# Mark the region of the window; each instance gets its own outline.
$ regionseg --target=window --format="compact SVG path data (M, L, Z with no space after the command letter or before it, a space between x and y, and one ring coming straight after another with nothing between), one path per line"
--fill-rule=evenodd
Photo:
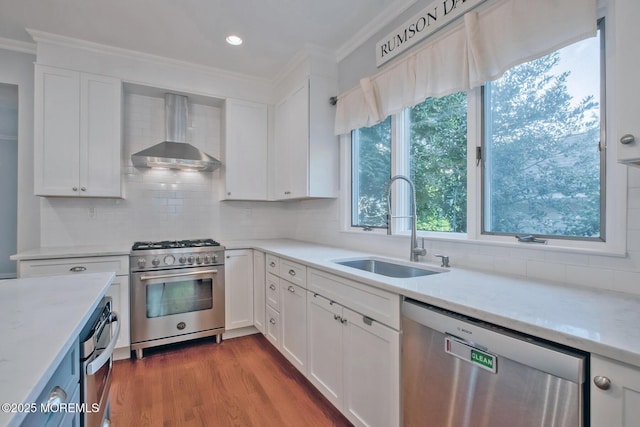
M390 117L375 126L352 131L352 227L387 228L387 183L392 175L409 175L416 187L417 230L425 231L466 232L466 197L467 97L465 93L458 93L440 98L431 98L407 110L392 121ZM392 209L395 214L407 215L408 192L404 193L401 187L394 186L393 194L400 205ZM397 221L393 229L402 231L409 228L408 221Z
M579 42L539 59L512 68L496 81L488 83L484 87L483 196L483 234L529 234L558 238L605 239L604 222L601 217L605 201L604 194L601 190L604 178L604 150L600 150L601 123L600 104L600 71L601 45L600 36Z
M374 126L353 131L352 136L352 215L351 226L356 227L387 227L386 210L386 186L391 174L391 116L386 120Z
M482 89L427 100L370 128L352 131L352 175L351 226L386 229L386 187L391 175L408 175L416 185L417 227L421 233L446 233L450 237L490 241L515 242L514 235L530 234L547 239L552 246L624 251L624 230L617 225L624 224L623 192L616 190L624 179L624 174L614 167L616 154L606 156L604 96L604 20L600 20L597 37L581 41L541 58L514 67L497 80L486 84ZM408 190L401 190L403 184L394 184L392 210L398 215L407 215L409 208ZM409 221L392 222L393 233L408 232Z

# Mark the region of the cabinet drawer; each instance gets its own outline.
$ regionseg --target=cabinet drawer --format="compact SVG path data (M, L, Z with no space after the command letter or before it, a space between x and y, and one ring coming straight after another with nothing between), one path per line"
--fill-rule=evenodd
M83 272L84 273L113 272L117 275L129 275L129 256L107 256L105 257L62 258L52 259L21 261L19 264L19 273L20 277L32 277L71 274Z
M396 294L379 289L334 275L316 270L310 269L308 289L352 309L361 314L372 318L397 330L400 328L400 296Z
M298 285L306 289L306 274L307 270L306 266L288 260L280 259L280 277L290 282Z
M34 403L37 405L37 412L31 413L25 419L20 426L29 427L56 426L60 424L65 415L64 411L40 412L41 406L46 406L49 398L53 392L57 391L60 395L63 403L70 404L77 395L79 388L79 341L75 340L68 352L62 360Z
M268 306L266 308L266 331L267 329L266 337L276 348L281 349L281 333L280 316L279 312L275 310L272 307Z
M280 279L277 277L269 273L267 273L265 290L266 294L266 299L267 305L278 311L280 310Z
M279 274L279 266L280 261L278 257L268 254L266 256L266 270L267 272L272 274L277 275Z

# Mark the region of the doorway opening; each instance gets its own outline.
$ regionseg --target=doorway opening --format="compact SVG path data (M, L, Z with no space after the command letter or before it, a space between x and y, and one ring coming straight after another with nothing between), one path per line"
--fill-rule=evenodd
M17 178L18 150L18 86L0 83L0 279L16 278L16 262L9 259L10 255L15 254L17 249L17 196L18 182Z

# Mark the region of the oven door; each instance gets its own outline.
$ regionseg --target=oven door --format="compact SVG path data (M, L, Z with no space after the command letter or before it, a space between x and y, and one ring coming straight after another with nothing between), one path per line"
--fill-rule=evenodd
M137 272L131 274L131 343L136 343L194 333L213 329L224 328L225 315L224 310L224 265L218 266L168 270L152 272Z
M109 417L109 400L113 352L119 336L121 323L116 312L109 312L108 316L99 323L89 338L83 342L83 348L94 348L82 363L81 383L82 393L82 403L86 404L87 410L83 413L82 427L101 427ZM115 324L115 330L111 329Z

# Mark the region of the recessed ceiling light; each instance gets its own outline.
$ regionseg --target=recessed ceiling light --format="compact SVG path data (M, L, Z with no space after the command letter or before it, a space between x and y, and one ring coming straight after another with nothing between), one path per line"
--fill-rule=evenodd
M230 35L226 37L227 44L228 43L235 46L240 45L241 45L243 41L239 36L235 35Z

